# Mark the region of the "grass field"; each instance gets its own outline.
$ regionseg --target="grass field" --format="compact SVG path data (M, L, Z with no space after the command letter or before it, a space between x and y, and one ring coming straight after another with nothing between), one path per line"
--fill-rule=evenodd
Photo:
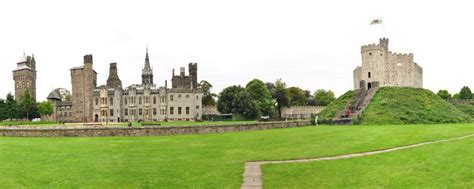
M325 126L215 134L150 137L115 137L93 138L22 138L0 137L0 188L108 188L239 188L242 181L243 166L245 161L291 159L326 156L381 149L439 139L465 135L474 133L474 124L458 124L455 125L353 126L343 127ZM471 154L472 139L470 143L460 145L456 150ZM465 180L470 177L454 177L452 182L464 183L470 187L474 187ZM446 153L446 160L456 161L459 155ZM424 174L418 164L415 164L413 174ZM385 182L381 174L371 182ZM267 177L265 168L264 180L270 179L269 184L273 183L271 177ZM395 171L391 176L396 177L399 172ZM413 157L424 158L414 153ZM388 165L379 169L390 169ZM441 167L450 165L436 164ZM277 171L272 177L279 176ZM392 174L387 170L383 173ZM406 161L401 157L400 161ZM439 176L435 174L427 176Z
M263 186L267 188L474 188L474 136L466 139L434 144L385 154L381 154L372 156L321 162L303 163L293 164L263 165Z

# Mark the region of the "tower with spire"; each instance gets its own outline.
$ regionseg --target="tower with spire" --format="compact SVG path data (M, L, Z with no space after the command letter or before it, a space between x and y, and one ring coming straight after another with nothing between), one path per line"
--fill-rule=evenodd
M15 84L15 99L20 100L25 93L26 92L28 92L30 96L34 99L36 99L36 62L34 56L35 55L29 56L27 56L24 54L22 59L17 63L17 67L13 72L13 77Z
M145 64L142 70L142 85L148 86L149 85L153 85L153 71L150 65L149 57L148 52L148 48L147 46L146 51Z

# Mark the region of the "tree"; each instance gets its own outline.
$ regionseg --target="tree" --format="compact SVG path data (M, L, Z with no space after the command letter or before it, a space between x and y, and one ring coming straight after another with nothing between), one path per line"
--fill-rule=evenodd
M285 106L288 107L289 107L290 103L289 104L288 92L286 87L286 83L285 83L280 79L279 79L275 82L274 87L274 91L272 95L277 104L278 114L281 119L281 108ZM268 89L268 86L267 87Z
M240 114L247 118L254 118L258 115L258 110L257 106L255 102L251 100L250 96L243 87L234 85L226 88L220 93L217 103L217 108L219 112L224 113Z
M307 100L303 90L301 88L297 87L291 87L287 89L288 93L289 102L291 106L302 106L306 105Z
M43 101L43 102L38 103L38 112L40 116L48 116L53 114L54 112L53 106L51 102L47 101Z
M34 101L31 97L28 90L26 90L23 95L21 99L21 100L20 104L23 112L22 113L26 114L26 117L29 121L30 119L30 115Z
M0 100L0 121L7 119L6 113L5 110L6 104L5 100L1 99Z
M207 81L203 80L199 83L199 88L201 88L203 92L202 102L203 106L216 106L216 102L214 98L214 97L218 96L215 94L210 92L213 86Z
M469 87L465 86L464 86L459 93L459 98L465 100L472 99L472 93Z
M316 103L315 99L313 95L311 95L311 91L307 90L305 90L303 91L306 98L306 104L310 106L316 106Z
M270 116L275 112L275 105L271 96L270 92L266 86L262 81L257 79L254 79L249 82L248 82L246 86L246 90L249 95L249 96L257 105L259 111L259 115Z
M335 96L333 92L330 90L318 89L314 94L314 98L316 102L316 105L321 106L326 106L328 105L335 100Z
M4 112L5 112L5 117L8 119L15 119L20 118L19 106L18 104L11 93L8 93L6 97Z
M437 95L441 98L445 100L448 100L452 98L450 93L446 90L439 90L437 93Z

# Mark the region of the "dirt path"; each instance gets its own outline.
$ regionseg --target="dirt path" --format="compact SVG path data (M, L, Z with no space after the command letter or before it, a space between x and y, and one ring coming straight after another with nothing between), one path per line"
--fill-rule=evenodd
M363 156L373 155L378 154L391 152L405 149L417 147L430 144L462 139L474 136L474 133L469 135L446 139L432 141L419 143L410 145L397 147L381 150L366 152L355 153L335 156L322 157L314 158L303 159L287 160L265 161L246 162L244 167L243 182L240 189L262 189L262 173L260 165L267 164L293 163L308 162L319 161L332 160L345 159Z

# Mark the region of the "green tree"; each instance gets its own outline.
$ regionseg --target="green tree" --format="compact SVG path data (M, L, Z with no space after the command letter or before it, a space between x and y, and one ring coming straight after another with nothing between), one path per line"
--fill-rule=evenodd
M275 112L275 105L274 103L270 92L266 86L262 81L257 79L254 79L249 82L248 82L246 86L246 90L252 100L254 100L257 105L259 111L259 115L270 116Z
M216 106L216 102L214 98L218 95L215 94L210 92L213 86L207 81L203 80L199 83L199 88L201 88L203 92L202 102L203 106Z
M4 112L5 112L5 117L8 119L15 119L20 118L20 115L19 106L17 102L14 98L12 94L10 93L8 93L6 97Z
M28 90L26 90L23 95L20 101L21 113L21 117L26 117L29 121L30 119L30 117L36 117L37 115L37 109L35 100L31 97Z
M459 98L464 100L471 99L472 99L472 93L469 87L465 86L464 86L459 93Z
M330 90L328 90L320 89L316 91L314 95L314 98L316 102L316 105L321 106L326 106L328 105L336 99L334 94L335 93Z
M258 114L258 110L257 106L255 102L251 100L250 96L243 87L234 85L226 88L220 93L217 103L217 107L218 111L222 113L226 113L239 114L247 118L256 118Z
M288 92L286 87L286 83L284 82L280 79L278 79L273 85L274 87L272 95L277 104L278 114L281 119L281 108L286 106L287 107L291 106L290 105L288 96ZM268 89L268 84L267 87Z
M439 90L437 93L437 95L441 98L445 100L447 100L451 99L451 94L446 90Z
M301 88L297 87L291 87L287 89L288 93L288 95L289 101L291 106L302 106L307 105L307 100L304 92Z
M306 104L310 106L316 106L316 103L315 99L313 95L311 95L311 91L307 90L305 90L303 91L306 98Z
M453 94L452 99L456 99L456 100L460 99L460 97L459 93L455 93L457 94Z
M7 116L5 110L6 104L5 100L1 99L0 100L0 121L7 119Z
M40 116L48 116L53 114L54 113L54 109L52 103L48 101L45 101L38 103L38 112Z

